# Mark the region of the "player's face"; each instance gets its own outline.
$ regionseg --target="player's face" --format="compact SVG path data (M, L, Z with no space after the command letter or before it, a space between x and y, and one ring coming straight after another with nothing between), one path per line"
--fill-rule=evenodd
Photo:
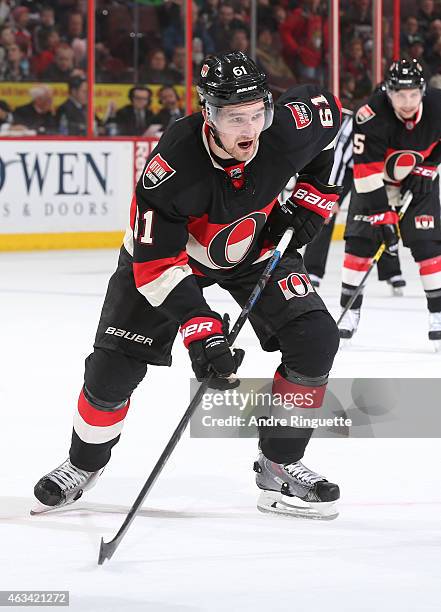
M228 154L239 161L246 161L252 157L256 150L259 138L264 126L265 118L265 110L263 101L258 101L248 104L234 105L222 109L217 118L216 124L216 128L223 145Z
M403 119L411 119L415 114L417 112L422 99L422 93L420 89L416 88L414 89L404 89L390 92L389 96L393 107L396 113Z

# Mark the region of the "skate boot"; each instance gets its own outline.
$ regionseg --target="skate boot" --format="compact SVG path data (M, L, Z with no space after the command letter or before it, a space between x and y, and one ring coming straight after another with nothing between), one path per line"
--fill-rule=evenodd
M429 338L433 343L434 348L436 352L441 352L441 312L429 312L429 330L428 334Z
M257 507L261 512L274 513L302 518L306 518L326 520L331 520L339 516L336 507L336 502L340 496L339 486L329 482L323 477L307 468L299 461L289 464L280 464L270 461L261 452L254 464L254 470L256 474L256 484L262 490L257 503Z
M406 282L402 275L397 275L390 278L386 281L391 288L393 297L401 297L404 295L403 288L406 286Z
M338 326L339 330L340 338L346 340L351 339L355 333L358 327L360 316L360 309L349 309L345 314Z
M313 287L315 288L319 288L320 286L321 278L318 276L314 274L309 274L309 278Z
M91 472L80 469L76 467L68 459L57 468L40 479L34 488L34 494L38 501L36 507L31 510L32 515L52 510L73 503L81 497L84 491L93 487L104 468L95 472Z

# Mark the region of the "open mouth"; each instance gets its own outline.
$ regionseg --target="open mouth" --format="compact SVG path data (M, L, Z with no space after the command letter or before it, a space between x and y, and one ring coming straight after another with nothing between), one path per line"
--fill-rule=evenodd
M245 151L249 150L252 146L253 144L253 140L248 140L239 142L238 141L238 145L240 149Z

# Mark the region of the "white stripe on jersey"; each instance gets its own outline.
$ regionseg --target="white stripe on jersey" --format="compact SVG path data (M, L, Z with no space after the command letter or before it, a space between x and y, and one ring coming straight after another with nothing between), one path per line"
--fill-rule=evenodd
M344 114L341 126L336 138L336 143L334 157L334 161L329 182L332 184L342 185L344 176L347 168L351 168L353 164L352 130L353 126L352 114Z

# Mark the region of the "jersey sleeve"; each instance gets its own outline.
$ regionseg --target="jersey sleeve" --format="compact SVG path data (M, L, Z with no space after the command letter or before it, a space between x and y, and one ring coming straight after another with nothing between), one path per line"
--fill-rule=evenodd
M167 153L156 149L147 162L137 186L131 210L131 225L133 233L133 271L135 283L138 290L153 307L161 309L175 321L184 322L197 313L212 312L205 300L189 265L186 247L188 236L187 224L188 216L181 212L180 199L185 198L185 189L180 182L177 166L171 158L167 159Z
M384 166L388 145L387 121L382 121L374 109L367 103L357 111L353 124L353 165L354 187L360 198L364 200L368 209L374 211L386 210L389 206L384 181Z
M302 163L303 168L318 156L323 151L331 151L328 157L333 159L334 142L341 124L341 105L338 99L332 93L310 84L290 89L279 98L276 105L275 120L278 138L286 156L297 174L300 169L298 164L300 159L306 160L306 164ZM330 179L328 174L326 182Z

